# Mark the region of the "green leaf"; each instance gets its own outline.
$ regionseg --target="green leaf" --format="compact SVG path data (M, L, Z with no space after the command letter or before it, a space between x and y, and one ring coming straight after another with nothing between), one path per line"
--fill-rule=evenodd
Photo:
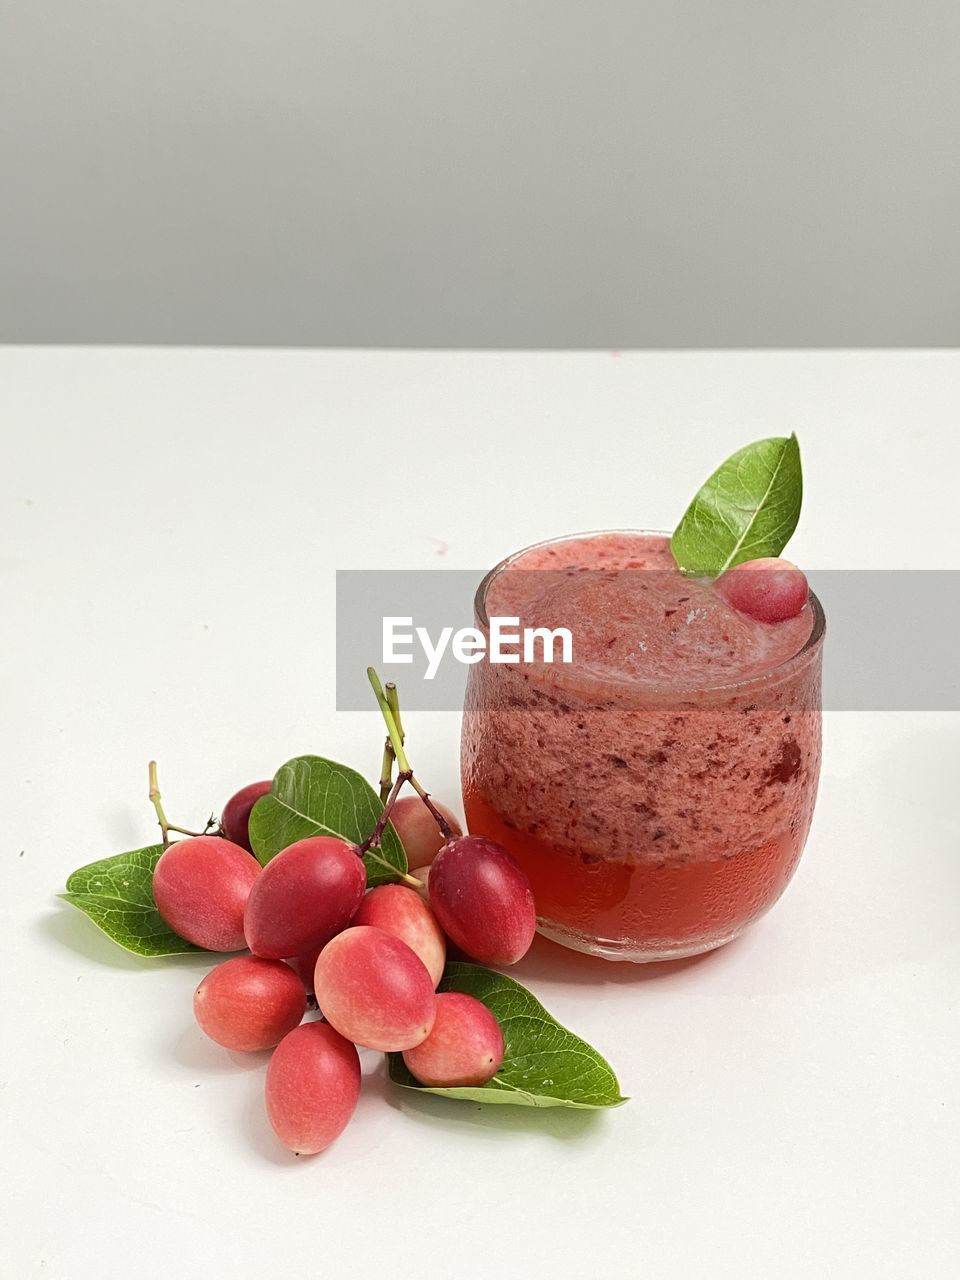
M260 862L265 864L290 844L305 838L318 835L334 835L355 843L360 842L372 832L383 809L379 796L360 774L346 766L319 756L302 756L285 763L275 775L271 791L257 801L252 810L249 825L251 844ZM407 861L401 842L392 825L387 824L378 854L401 872L407 871ZM392 873L368 856L365 860L368 887L396 880Z
M692 501L672 537L671 550L680 569L686 574L714 577L737 564L758 558L779 556L797 526L802 500L802 474L799 448L795 435L785 438L771 438L757 441L736 452L709 477Z
M437 990L462 992L478 999L498 1018L505 1040L505 1061L496 1076L483 1087L428 1088L419 1084L405 1066L401 1054L389 1054L389 1074L393 1083L424 1092L475 1102L529 1106L592 1109L619 1106L625 1101L611 1066L591 1046L558 1024L531 993L512 978L471 964L450 962Z
M163 920L154 902L151 888L154 868L164 850L160 843L91 863L73 872L67 880L67 891L60 896L83 911L108 937L130 952L144 957L156 957L204 950L176 935Z

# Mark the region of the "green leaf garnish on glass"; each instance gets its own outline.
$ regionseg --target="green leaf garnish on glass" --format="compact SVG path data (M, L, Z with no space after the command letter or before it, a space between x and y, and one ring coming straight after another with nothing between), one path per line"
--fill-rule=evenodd
M796 528L801 508L803 486L800 453L796 435L759 440L734 453L706 481L691 502L671 539L671 549L680 571L694 576L715 577L742 562L768 557L778 557Z
M470 995L484 1003L500 1023L506 1045L503 1066L486 1085L478 1087L428 1087L420 1085L407 1069L400 1054L390 1054L389 1074L393 1083L419 1091L467 1101L546 1108L551 1107L590 1109L614 1107L626 1102L612 1068L595 1049L556 1022L533 995L511 977L471 964L450 962L437 989Z
M283 765L275 775L271 792L259 799L252 809L249 824L249 837L258 860L264 865L290 844L312 836L336 836L357 844L369 836L383 810L383 805L373 787L355 770L324 757L307 755L295 758ZM397 875L377 859L382 859L399 873L407 872L407 861L401 842L392 825L387 824L376 855L365 855L368 887L395 881Z
M160 915L154 902L151 888L154 868L164 850L163 844L156 844L91 863L73 872L68 878L65 892L59 896L81 910L111 939L126 950L144 957L158 957L203 951L173 932Z

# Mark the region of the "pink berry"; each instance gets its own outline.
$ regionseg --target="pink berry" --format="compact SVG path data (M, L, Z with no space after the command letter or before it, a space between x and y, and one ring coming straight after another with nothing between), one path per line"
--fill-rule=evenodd
M776 558L762 558L737 565L725 573L716 581L716 588L733 608L759 621L773 623L784 621L799 614L807 602L809 591L807 580L803 572L787 560Z
M391 822L400 838L410 865L430 865L445 841L434 818L418 795L409 795L397 800L390 813ZM435 806L449 824L456 837L463 833L459 822L449 808L432 800Z
M447 843L432 865L429 882L430 903L441 926L456 946L483 964L513 965L529 950L536 928L536 915L533 895L526 875L503 847L487 838L466 836Z
M287 957L287 962L301 980L307 993L314 994L314 978L316 963L322 947L315 947L295 957Z
M361 1078L360 1063L356 1048L326 1022L308 1022L289 1032L274 1051L267 1069L265 1095L268 1118L280 1141L297 1155L309 1155L322 1151L338 1137L354 1114L359 1097Z
M252 848L249 839L249 820L251 811L256 801L271 790L272 784L270 780L248 784L229 799L224 807L221 818L221 827L226 838L251 852Z
M412 877L420 881L423 887L416 890L415 891L428 900L428 894L427 894L431 864L419 866L409 872Z
M432 1029L436 1006L434 986L425 966L406 943L378 928L356 925L331 940L320 954L315 971L315 988L318 1004L325 1018L343 1035L358 1045L387 1052L406 1050L423 1041Z
M201 1029L214 1041L231 1050L253 1052L274 1047L290 1031L300 1023L306 1008L306 994L302 983L290 967L281 961L242 956L225 961L210 972L199 985L194 995L194 1012Z
M420 959L430 975L434 988L439 983L445 965L446 947L444 935L430 908L417 891L400 884L388 884L373 889L366 894L353 921L355 925L368 925L376 927L406 943Z
M359 907L365 888L365 869L355 847L338 837L310 837L286 847L265 866L248 900L245 916L246 945L258 956L277 959L296 956L323 945L348 925Z
M260 866L243 848L217 836L196 836L174 843L162 854L155 867L152 884L153 896L160 914L173 931L195 945L214 951L236 951L246 947L243 925L245 907L250 893L260 874Z
M402 1053L406 1066L420 1083L429 1087L482 1086L494 1076L502 1064L504 1055L504 1039L499 1023L483 1003L468 995L450 992L438 994L436 1015L433 1030L421 1044Z

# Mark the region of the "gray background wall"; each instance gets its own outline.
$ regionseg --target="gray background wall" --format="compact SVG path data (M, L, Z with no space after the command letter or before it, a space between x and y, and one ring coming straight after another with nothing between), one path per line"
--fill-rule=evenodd
M517 346L957 345L960 340L960 7L955 0L476 0L0 0L0 341Z

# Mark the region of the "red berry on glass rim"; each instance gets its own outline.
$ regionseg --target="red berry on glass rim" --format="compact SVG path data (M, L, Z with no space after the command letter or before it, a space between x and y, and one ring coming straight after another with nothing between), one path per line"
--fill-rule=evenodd
M356 926L346 930L331 940L321 953L317 962L314 985L318 1004L325 1019L352 1043L385 1052L402 1051L423 1042L432 1029L437 1008L433 982L424 965L407 944L378 928L371 926Z
M157 862L152 881L153 896L160 915L175 933L193 944L214 951L236 951L245 948L244 915L249 895L261 872L258 864L243 848L218 836L201 835L179 841L169 846Z
M403 845L410 866L422 866L430 864L439 852L446 838L441 833L436 820L418 795L411 795L398 798L390 811L390 820ZM440 813L449 826L454 836L460 836L462 832L459 822L449 808L432 799L433 805Z
M224 837L252 853L252 849L249 839L249 819L252 808L256 801L271 790L272 782L268 780L248 784L232 796L224 807L221 818L221 826Z
M299 956L324 944L349 924L361 902L366 884L365 868L356 847L337 837L310 837L290 845L278 854L264 867L248 900L244 920L247 946L258 956L276 959Z
M483 964L513 965L529 951L536 929L535 903L528 878L504 847L491 840L467 835L447 842L432 865L428 885L430 903L441 926L448 936L462 950Z
M250 956L241 956L224 962L211 971L198 986L194 998L194 1011L199 1026L212 1040L226 1048L241 1052L254 1052L274 1047L290 1031L300 1023L306 1009L306 993L302 982L289 966L278 960L268 960Z
M720 576L715 583L716 588L733 608L759 621L770 623L777 623L794 617L800 613L807 601L809 593L807 580L802 571L789 561L778 558L762 558L737 565Z
M421 1044L404 1052L403 1059L408 1069L421 1084L430 1087L483 1086L494 1076L502 1064L504 1055L504 1038L498 1021L482 1002L466 994L449 992L438 994L436 1015L433 1030Z
M274 1051L267 1069L265 1095L268 1118L280 1141L298 1156L316 1154L331 1144L344 1129L355 1111L359 1097L361 1081L360 1061L356 1048L326 1022L309 1022L289 1032Z

